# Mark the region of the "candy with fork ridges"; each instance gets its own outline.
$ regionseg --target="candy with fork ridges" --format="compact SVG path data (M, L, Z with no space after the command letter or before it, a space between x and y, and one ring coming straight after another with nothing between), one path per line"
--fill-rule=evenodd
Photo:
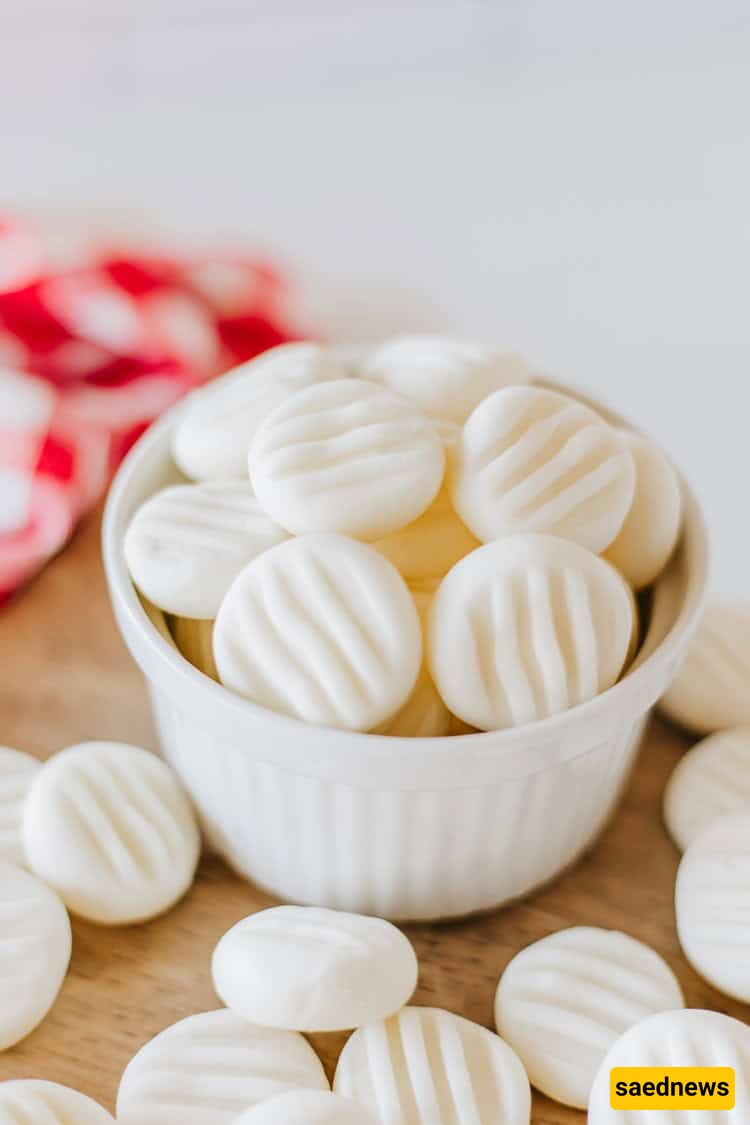
M79 1092L52 1082L37 1080L14 1080L0 1083L0 1125L114 1125L114 1119L97 1103Z
M219 942L213 956L213 978L218 995L228 1007L254 1024L304 1032L347 1030L389 1016L409 1001L417 982L418 969L415 951L406 937L394 925L377 918L311 907L283 906L261 911L236 924Z
M173 773L162 760L138 747L110 742L87 742L60 752L47 762L32 784L24 810L23 837L26 858L33 872L55 889L72 912L95 922L112 925L136 923L165 912L183 896L192 883L200 852L200 835L193 809Z
M746 810L713 822L696 837L683 856L678 872L675 893L675 901L678 937L684 953L697 972L723 993L750 1004L750 811Z
M234 582L222 604L214 628L214 656L222 684L269 709L320 725L366 731L393 716L407 699L415 685L422 655L422 638L417 610L408 588L394 567L371 547L340 535L318 534L289 540L256 559Z
M710 823L745 809L750 819L750 727L739 727L712 735L701 741L680 759L668 782L664 798L664 817L668 830L676 844L683 852Z
M654 950L624 933L590 927L577 927L556 932L522 950L507 966L499 983L495 1005L497 1031L517 1052L525 1066L532 1085L555 1100L585 1110L599 1064L621 1033L653 1013L685 1006L681 989L671 969Z
M173 486L156 493L138 509L129 526L124 541L125 558L134 584L156 606L169 613L189 618L210 619L215 617L226 591L242 568L264 551L286 539L286 532L264 513L246 482L214 481L205 483Z
M514 1051L499 1036L468 1020L438 1008L406 1007L387 1021L369 1024L355 1032L344 1046L335 1072L334 1091L366 1106L375 1113L381 1125L410 1125L414 1122L437 1123L452 1121L486 1125L530 1125L530 1088L524 1068Z
M56 894L37 878L17 866L0 861L0 1051L9 1048L27 1036L44 1018L54 1003L66 975L71 955L72 940L70 923L66 909Z
M708 734L728 728L750 724L750 603L737 601L712 601L707 607L683 662L673 682L660 701L660 709L671 720L699 734Z
M197 480L226 479L247 479L247 453L257 428L268 414L299 389L330 379L344 378L346 370L338 356L331 350L308 341L278 346L243 364L190 395L181 411L172 439L172 454L177 465L187 476Z
M553 715L593 698L614 684L623 669L630 647L634 624L632 593L614 567L573 542L544 535L517 535L488 544L467 556L448 573L433 598L427 621L427 651L432 677L449 711L473 726L487 731L527 723Z
M563 394L539 387L513 387L498 391L479 405L464 426L456 451L451 480L452 497L457 512L476 537L484 542L520 532L546 533L574 541L595 553L605 550L620 532L633 500L635 487L635 464L625 437L590 408Z
M687 1122L719 1122L723 1125L746 1125L750 1118L750 1028L740 1021L716 1012L694 1009L685 1009L656 1014L629 1029L611 1048L598 1070L589 1104L587 1125L650 1125L683 1125ZM656 1071L676 1068L712 1068L726 1065L735 1069L736 1103L733 1109L705 1111L686 1107L681 1109L652 1108L621 1110L611 1106L611 1071L615 1068L652 1068ZM693 1074L689 1071L684 1074L685 1083Z
M187 1112L190 1125L233 1125L241 1113L257 1104L287 1091L301 1089L327 1091L329 1087L322 1064L308 1042L298 1033L254 1026L231 1011L223 1009L191 1016L167 1028L143 1046L125 1069L120 1084L117 1101L117 1120L120 1125L176 1125Z
M259 501L273 520L294 533L335 532L373 541L408 525L427 509L438 494L445 471L445 455L441 439L429 419L411 402L374 383L354 378L319 384L297 393L274 411L259 428L249 452L250 479Z

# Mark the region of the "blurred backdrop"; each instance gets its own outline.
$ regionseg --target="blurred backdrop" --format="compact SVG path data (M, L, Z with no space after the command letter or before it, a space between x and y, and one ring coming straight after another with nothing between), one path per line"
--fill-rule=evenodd
M291 270L309 318L327 335L352 341L406 328L475 334L524 351L533 364L603 396L660 440L689 474L708 510L716 545L715 586L728 592L748 592L750 544L743 504L750 461L750 208L750 7L745 0L566 0L384 0L366 5L338 0L0 0L0 205L88 227L267 250Z

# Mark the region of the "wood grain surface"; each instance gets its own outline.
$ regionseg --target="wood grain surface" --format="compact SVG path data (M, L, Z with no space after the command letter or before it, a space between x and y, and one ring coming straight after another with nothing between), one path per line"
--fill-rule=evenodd
M654 720L623 806L593 851L557 883L527 901L494 914L457 923L407 927L420 957L421 973L416 1002L444 1007L491 1027L495 986L508 960L525 945L564 926L587 924L622 929L656 947L679 975L690 1007L711 1007L750 1021L750 1009L722 997L699 979L682 958L676 938L673 914L673 884L679 856L661 824L660 805L666 779L688 743L683 736ZM214 944L229 926L271 900L233 876L217 859L204 860L196 884L185 900L166 917L134 928L104 929L75 920L73 963L58 1002L44 1024L22 1044L0 1055L0 1079L38 1077L72 1085L113 1109L120 1072L137 1049L158 1031L189 1014L219 1006L211 985L209 963ZM91 517L68 548L16 601L0 612L0 742L45 757L68 745L92 737L155 745L143 681L120 641L108 604L99 555L99 519ZM583 1122L584 1115L534 1095L533 1125L570 1125ZM313 1036L330 1075L346 1036Z

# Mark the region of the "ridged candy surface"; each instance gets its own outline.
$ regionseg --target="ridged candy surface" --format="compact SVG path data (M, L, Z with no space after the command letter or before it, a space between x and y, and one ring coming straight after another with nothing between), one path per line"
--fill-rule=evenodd
M25 864L21 839L22 808L29 788L34 777L41 767L39 761L30 755L10 748L0 746L0 859L16 864Z
M750 1003L750 813L746 810L712 823L700 833L684 854L678 873L675 896L678 935L684 953L697 972L722 992L746 1003Z
M130 1062L121 1079L117 1102L117 1121L123 1125L173 1125L180 1121L189 1121L191 1125L233 1125L239 1115L259 1102L292 1089L329 1090L322 1065L312 1048L302 1036L292 1032L256 1027L226 1009L193 1015L168 1028L146 1044Z
M750 1028L739 1021L713 1011L687 1009L654 1015L629 1030L615 1043L601 1064L592 1090L587 1125L746 1125L750 1118ZM718 1066L735 1069L736 1103L733 1110L624 1110L610 1108L610 1071L616 1067L692 1068Z
M200 854L200 835L190 802L165 763L143 749L119 743L91 742L72 747L54 756L41 770L30 789L24 815L24 846L30 868L56 890L71 911L92 921L110 925L127 924L150 918L169 909L190 887Z
M187 400L173 434L172 453L176 464L187 476L197 480L224 479L247 479L247 460L248 450L257 428L268 414L298 390L322 380L343 378L346 372L335 353L316 344L302 342L279 346L240 366L192 394Z
M524 1064L532 1084L554 1100L585 1110L596 1073L605 1054L625 1030L656 1012L682 1007L684 1000L677 979L662 958L649 947L623 933L588 927L577 927L555 933L526 948L510 962L500 980L495 1005L497 1032L515 1049Z
M681 758L670 778L664 796L664 818L672 838L683 852L710 823L746 809L750 819L750 727L739 727L712 735L700 742Z
M257 558L236 580L224 600L214 627L214 654L222 684L265 707L315 724L367 731L393 716L407 699L416 681L423 650L418 614L408 587L393 566L372 548L342 536L322 534L292 539Z
M671 686L661 699L660 708L670 719L699 734L707 734L733 727L750 724L750 602L714 601L708 605L697 631L690 644L687 655Z
M477 407L463 427L450 482L455 509L472 532L484 543L520 531L546 533L569 539L599 554L617 537L633 501L635 485L634 460L623 436L590 408L562 394L538 387L514 387L496 392Z
M347 1042L339 1059L334 1082L334 1091L364 1105L372 1111L381 1125L510 1125L530 1125L530 1090L524 1068L513 1050L497 1036L485 1028L446 1011L434 1008L407 1007L389 1020L359 1028Z
M45 884L19 867L0 861L0 1050L4 1050L23 1039L44 1019L56 998L67 972L71 954L72 939L69 918L61 901Z
M0 1083L0 1125L114 1125L114 1119L99 1105L79 1092L51 1082L34 1080L17 1080Z
M429 665L439 693L452 713L479 729L490 730L531 722L563 711L592 698L615 683L627 658L634 626L632 595L620 575L607 563L572 542L542 535L517 535L484 546L459 562L442 582L433 599L427 623Z
M172 486L157 493L139 508L128 527L124 542L125 557L133 582L149 600L166 612L190 618L214 619L226 591L242 568L264 551L286 539L287 534L264 513L246 481L214 481L195 484Z
M418 404L424 412L438 420L461 425L480 402L499 388L529 382L529 371L519 355L494 351L474 342L442 336L398 336L385 341L367 356L361 366L362 377L381 383Z
M259 429L250 450L249 467L251 483L263 507L275 521L293 533L337 532L372 541L408 525L428 508L440 490L445 468L445 455L441 439L432 423L409 401L376 384L356 379L346 379L313 386L296 394L273 412Z
M362 1106L331 1093L307 1091L295 1091L280 1095L258 1105L241 1116L233 1125L377 1125L375 1118Z
M345 1030L389 1016L409 1001L417 982L418 969L416 956L410 942L396 927L381 919L311 907L283 906L258 912L238 923L220 940L213 955L213 978L218 995L228 1007L256 1025L308 1032Z

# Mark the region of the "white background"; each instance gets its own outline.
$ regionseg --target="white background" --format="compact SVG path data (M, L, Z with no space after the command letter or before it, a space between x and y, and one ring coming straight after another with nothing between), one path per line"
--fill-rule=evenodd
M0 0L0 204L92 222L245 244L275 252L295 273L314 323L331 336L355 339L407 327L470 332L525 351L533 363L593 390L655 434L688 472L708 509L716 546L715 585L750 596L750 548L747 486L750 464L750 5L744 0L378 0L267 0Z

